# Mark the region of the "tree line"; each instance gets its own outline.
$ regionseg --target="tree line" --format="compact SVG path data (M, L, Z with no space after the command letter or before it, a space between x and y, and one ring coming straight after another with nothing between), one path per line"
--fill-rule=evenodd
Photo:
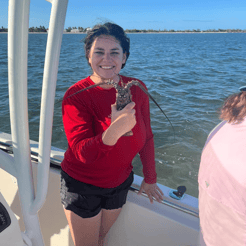
M125 29L125 32L130 33L175 33L173 32L182 33L202 33L200 32L207 33L205 32L219 33L223 32L230 33L246 33L246 29L242 30L243 29L210 29L206 30L194 29L190 30L190 29L183 30L179 30L169 29L171 30L163 29L164 30L157 29L159 30L151 29ZM48 28L43 27L45 26L41 26L39 27L31 27L29 28L29 32L47 32L48 30ZM70 32L75 29L76 29L80 32L86 32L88 28L84 28L79 26L78 28L76 27L69 27L65 29L66 32ZM8 32L8 29L2 26L0 29L0 32Z
M47 32L47 29L43 26L39 26L41 27L31 27L29 28L29 32Z
M189 30L191 29L181 30L176 30L172 29L168 30L167 29L159 30L161 29L156 30L152 29L125 29L125 32L130 33L175 33L173 32L178 33L199 33L204 32L202 33L208 32L219 33L223 32L232 33L246 33L246 29L242 30L243 29L211 29L205 30L195 29Z
M87 30L87 28L80 27L76 28L78 27L68 27L66 30L65 28L66 32L70 32L75 29L78 29L79 32L86 32Z
M39 27L31 27L29 28L29 32L47 32L48 30L49 29L44 27L46 26L41 26ZM86 32L87 28L80 27L76 28L78 27L68 27L68 28L64 30L67 32L71 32L71 30L76 29L78 29L80 33L81 32ZM0 29L0 32L8 32L8 28L6 28L2 26Z
M29 28L29 32L47 32L48 29L43 26L39 26L41 27L31 27ZM0 29L0 32L8 32L8 28L6 28L2 26Z

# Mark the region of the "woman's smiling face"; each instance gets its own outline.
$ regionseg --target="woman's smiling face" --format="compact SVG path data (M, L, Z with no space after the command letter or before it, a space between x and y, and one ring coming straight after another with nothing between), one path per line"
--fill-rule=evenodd
M126 61L126 54L123 54L123 50L119 42L112 36L100 35L102 36L97 37L93 43L91 47L90 52L88 57L89 59L88 60L93 70L93 75L97 77L99 76L102 79L117 79L117 78L122 66Z

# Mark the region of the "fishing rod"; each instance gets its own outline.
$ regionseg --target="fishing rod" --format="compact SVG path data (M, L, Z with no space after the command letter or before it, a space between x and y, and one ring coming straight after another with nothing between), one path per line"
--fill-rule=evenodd
M112 85L116 90L116 107L118 111L123 109L126 105L132 102L131 97L132 97L130 89L130 87L134 85L139 87L144 93L148 95L148 96L156 105L158 107L169 122L173 130L174 138L174 142L175 140L175 131L173 126L171 122L165 113L159 105L146 89L143 86L139 81L135 80L133 80L129 82L125 86L113 81L114 80L106 80L105 82L101 82L99 83L80 90L73 94L67 97L66 98L65 100L77 94L89 89L94 88L101 85ZM64 99L60 99L54 104L56 104L62 101ZM122 83L121 77L118 75L120 79Z

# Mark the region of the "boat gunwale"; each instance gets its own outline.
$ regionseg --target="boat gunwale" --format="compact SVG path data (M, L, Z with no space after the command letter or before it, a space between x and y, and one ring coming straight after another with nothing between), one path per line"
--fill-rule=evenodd
M180 205L181 202L182 204L182 201L176 200L173 202L166 200L168 199L163 199L165 200L162 200L161 204L166 205L173 208L181 211L196 217L199 218L199 212L196 212L196 211ZM56 148L57 147L52 147L54 150L51 149L50 164L50 168L54 169L61 170L61 168L60 163L61 165L62 160L52 157L52 151L58 152L56 151L58 151L62 153L66 151ZM6 138L6 142L3 142L3 139L1 135L2 132L0 132L0 150L2 150L8 153L9 154L13 154L11 140ZM130 191L137 193L139 192L140 188L140 184L143 178L141 176L134 174L134 181L135 181L132 185L131 184ZM33 149L32 147L32 143L37 143L36 142L31 140L30 147L31 145L31 160L34 162L38 164L38 152ZM144 191L141 195L148 199L149 199L147 194ZM9 138L12 135L4 133L5 137ZM167 189L171 189L170 188L161 184L157 184ZM198 199L194 197L189 195L188 196L192 197L196 199ZM175 200L174 199L170 197L167 198ZM36 147L37 145L35 144L35 149L37 149ZM184 195L187 196L187 194Z

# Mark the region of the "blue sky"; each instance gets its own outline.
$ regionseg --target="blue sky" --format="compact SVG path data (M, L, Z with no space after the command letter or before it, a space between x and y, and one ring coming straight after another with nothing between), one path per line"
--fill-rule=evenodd
M99 22L112 21L126 29L164 29L171 30L200 29L202 30L223 28L226 29L246 29L246 0L167 0L153 1L125 0L119 1L115 0L97 1L69 0L65 24L65 28L74 26L91 27ZM49 23L49 16L51 8L51 4L44 0L31 0L29 26L43 26L48 27ZM0 26L7 27L8 9L8 0L0 0Z

